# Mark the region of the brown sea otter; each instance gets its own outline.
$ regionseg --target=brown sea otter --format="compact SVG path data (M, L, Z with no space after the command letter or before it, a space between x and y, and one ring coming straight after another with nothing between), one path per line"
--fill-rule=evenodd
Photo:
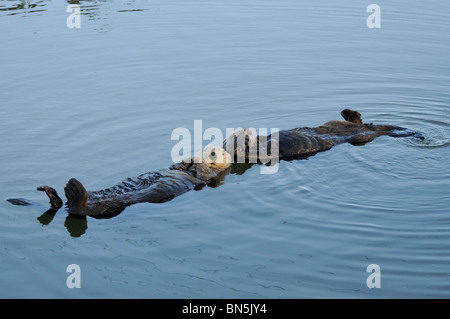
M143 174L135 178L129 178L107 189L96 191L87 191L82 184L74 178L70 179L64 190L67 198L67 206L69 214L83 216L97 217L101 218L114 216L120 213L127 207L133 204L145 202L154 203L161 203L169 201L175 197L193 189L198 190L209 184L213 184L224 174L231 164L231 156L220 147L208 146L201 153L195 157L173 165L166 169ZM45 192L50 200L51 207L56 210L63 206L63 202L54 189L48 186L41 186L36 189ZM14 204L20 204L17 200Z
M277 150L277 160L281 159L303 158L329 149L336 145L344 143L360 144L369 142L381 135L387 135L395 137L413 136L424 139L419 133L398 126L384 125L363 124L360 113L345 108L341 113L345 121L330 121L316 128L302 127L289 130L280 131L275 135L254 137L250 130L241 130L229 136L223 143L223 148L210 146L204 149L202 155L193 161L188 160L159 171L143 174L135 178L129 178L114 186L100 191L87 191L79 181L73 178L69 180L65 188L69 215L90 216L99 218L115 216L132 204L145 202L154 203L166 202L190 190L202 188L206 185L214 184L216 179L226 174L234 157L242 156L246 161L263 162L274 159L273 149ZM62 206L63 202L54 189L48 186L42 186L37 189L46 193L55 212ZM17 205L28 205L27 201L13 198L10 202ZM262 139L268 143L259 143Z
M279 159L283 159L304 158L315 154L319 152L328 150L339 144L350 143L355 145L367 143L382 135L386 135L394 137L404 137L413 136L417 138L424 139L421 134L402 127L386 125L363 124L360 113L349 109L345 109L341 112L341 116L346 120L338 120L330 121L318 127L313 128L307 127L300 127L288 130L284 130L277 132L275 136L271 135L254 137L252 131L247 129L238 131L228 137L224 141L223 148L236 158L245 158L246 160L255 162L260 161L266 162L273 159L272 157L271 150L277 150ZM260 143L262 138L265 143ZM245 144L240 142L245 140Z

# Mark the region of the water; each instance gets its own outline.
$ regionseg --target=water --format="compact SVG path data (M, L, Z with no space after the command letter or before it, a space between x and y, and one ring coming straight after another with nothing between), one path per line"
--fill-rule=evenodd
M450 298L450 169L448 163L450 152L450 43L449 4L443 0L424 3L377 1L381 9L381 29L369 29L366 25L368 2L349 0L342 3L295 1L77 1L82 9L80 29L66 27L68 1L4 1L0 2L0 150L0 288L1 298L422 298ZM426 140L382 138L363 146L341 145L306 160L281 163L277 175L261 175L257 165L240 174L228 174L222 186L188 193L164 205L138 204L112 219L71 219L62 209L52 218L43 214L49 206L46 197L34 189L46 183L61 192L69 177L77 177L90 191L108 187L123 179L171 165L172 130L180 126L193 130L194 120L202 120L204 129L246 127L287 129L299 126L316 126L338 117L344 106L359 110L367 122L396 124L423 132ZM368 289L366 267L372 263L381 267L381 289ZM67 289L67 268L72 263L81 267L81 289ZM29 199L37 204L29 207L13 206L5 200L11 197Z

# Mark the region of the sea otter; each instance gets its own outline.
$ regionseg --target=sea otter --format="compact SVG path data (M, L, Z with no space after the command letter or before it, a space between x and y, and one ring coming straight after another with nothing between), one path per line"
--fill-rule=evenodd
M67 200L68 213L73 215L97 217L111 217L120 213L127 207L133 204L145 202L154 203L161 203L169 201L175 197L193 189L198 190L211 183L231 166L231 156L222 148L214 146L209 146L204 148L202 152L192 159L188 159L156 172L145 173L135 178L129 178L107 189L96 191L86 191L81 182L74 178L70 179L64 189ZM41 186L36 189L45 192L50 200L51 207L56 210L63 206L63 202L54 189L48 186ZM17 200L14 204L20 204Z
M236 132L225 139L223 143L223 148L229 152L235 159L245 159L246 161L261 162L266 162L274 160L272 150L276 150L277 152L275 160L284 159L304 158L315 154L319 152L328 150L339 144L346 143L350 143L356 145L367 143L382 135L387 135L393 137L404 137L413 136L417 138L424 139L421 134L402 127L390 125L384 125L364 124L359 112L348 109L344 109L341 114L345 121L339 120L330 121L318 127L313 128L307 127L300 127L288 130L283 130L268 136L259 136L255 137L250 129L241 130Z
M245 162L260 162L265 163L271 160L304 158L329 149L336 145L344 143L361 144L369 142L381 135L400 137L412 136L423 139L419 133L398 126L363 124L360 112L346 109L341 112L344 121L330 121L316 128L300 127L294 129L280 131L275 135L253 137L251 130L241 130L227 137L223 142L223 148L212 146L207 147L196 157L173 165L168 168L155 172L146 173L134 178L129 178L112 187L98 191L87 191L79 181L73 178L69 180L65 188L65 194L67 198L67 206L69 214L80 216L90 216L98 218L115 216L132 204L145 202L154 203L160 203L169 201L175 197L194 189L200 189L206 185L214 185L217 178L225 175L230 168L231 162L237 158L243 158ZM54 189L48 186L42 186L37 189L46 193L50 200L51 208L54 213L63 206L63 202ZM16 205L30 205L28 201L11 198L10 202ZM274 153L276 149L276 158Z

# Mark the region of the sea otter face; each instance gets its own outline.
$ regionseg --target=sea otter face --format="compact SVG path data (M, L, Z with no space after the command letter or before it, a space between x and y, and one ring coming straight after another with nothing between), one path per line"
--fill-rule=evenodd
M223 148L216 146L208 146L203 149L202 155L203 160L211 169L218 170L224 170L230 167L232 160L231 156Z

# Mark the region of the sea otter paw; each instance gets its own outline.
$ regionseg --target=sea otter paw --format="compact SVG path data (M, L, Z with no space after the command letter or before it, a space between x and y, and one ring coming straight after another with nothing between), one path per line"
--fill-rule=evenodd
M38 191L42 191L46 193L50 200L50 205L51 203L52 208L58 209L62 207L63 206L63 202L61 198L58 195L55 189L52 188L48 186L41 186L37 188Z

